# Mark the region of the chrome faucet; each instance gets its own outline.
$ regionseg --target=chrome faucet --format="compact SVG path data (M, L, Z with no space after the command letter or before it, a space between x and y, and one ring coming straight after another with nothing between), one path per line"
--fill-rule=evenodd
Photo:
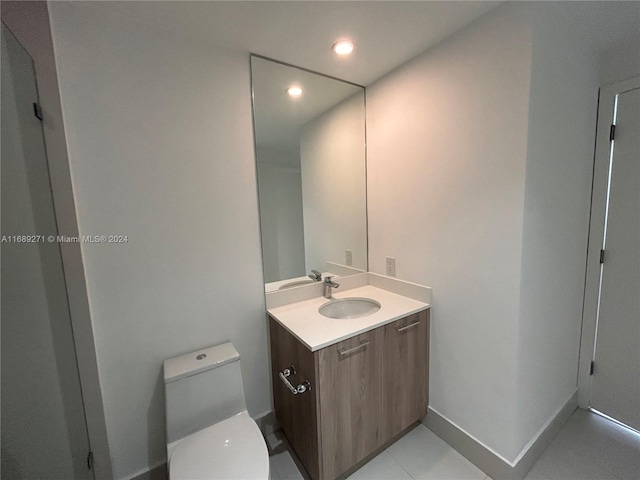
M340 285L336 283L331 280L332 276L328 276L324 278L324 297L328 299L332 299L332 288L338 288Z
M307 276L316 282L322 281L322 277L321 273L316 270L312 270L314 269L311 270L312 274L310 274Z

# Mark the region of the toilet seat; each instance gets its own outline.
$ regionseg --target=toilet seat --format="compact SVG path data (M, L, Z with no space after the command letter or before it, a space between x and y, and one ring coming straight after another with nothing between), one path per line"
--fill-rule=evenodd
M267 480L269 476L269 462L266 444L258 427L254 420L245 411L181 439L172 446L169 461L169 476L171 480L210 480L214 479L235 480Z

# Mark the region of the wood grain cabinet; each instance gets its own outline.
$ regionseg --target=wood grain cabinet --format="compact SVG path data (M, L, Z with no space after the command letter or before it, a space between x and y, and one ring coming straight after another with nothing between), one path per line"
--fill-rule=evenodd
M322 349L312 352L276 321L270 317L271 354L274 398L276 415L287 438L311 477L315 479L336 479L349 473L426 415L428 402L429 310L425 310ZM308 381L311 389L295 395L282 379L280 373L292 367L295 372L286 378L294 388Z
M382 434L384 438L389 439L394 437L420 419L426 415L428 404L428 386L427 382L429 370L429 316L428 311L423 311L382 327L383 345L383 364L382 368L383 398Z

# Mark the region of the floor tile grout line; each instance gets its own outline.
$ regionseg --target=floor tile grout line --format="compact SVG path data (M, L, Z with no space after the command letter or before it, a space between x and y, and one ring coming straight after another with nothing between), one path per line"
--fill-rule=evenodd
M423 427L432 434L440 441L450 450L458 454L463 463L467 463L479 471L480 473L486 475L480 480L492 480L489 476L472 462L468 459L428 428L423 424L416 427L417 428ZM390 447L383 451L388 453L396 462L413 480L417 480L391 452L391 448Z
M406 472L408 476L414 480L416 480L402 464L399 460L395 458L391 452L387 449L383 451L386 452L387 452L392 459L399 465L402 470Z

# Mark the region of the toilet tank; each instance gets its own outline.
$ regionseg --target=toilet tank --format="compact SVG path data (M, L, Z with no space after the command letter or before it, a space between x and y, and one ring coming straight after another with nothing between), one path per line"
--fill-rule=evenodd
M169 359L164 361L165 403L167 444L169 444L181 438L246 410L245 398L240 365L240 356L231 343L226 343Z

